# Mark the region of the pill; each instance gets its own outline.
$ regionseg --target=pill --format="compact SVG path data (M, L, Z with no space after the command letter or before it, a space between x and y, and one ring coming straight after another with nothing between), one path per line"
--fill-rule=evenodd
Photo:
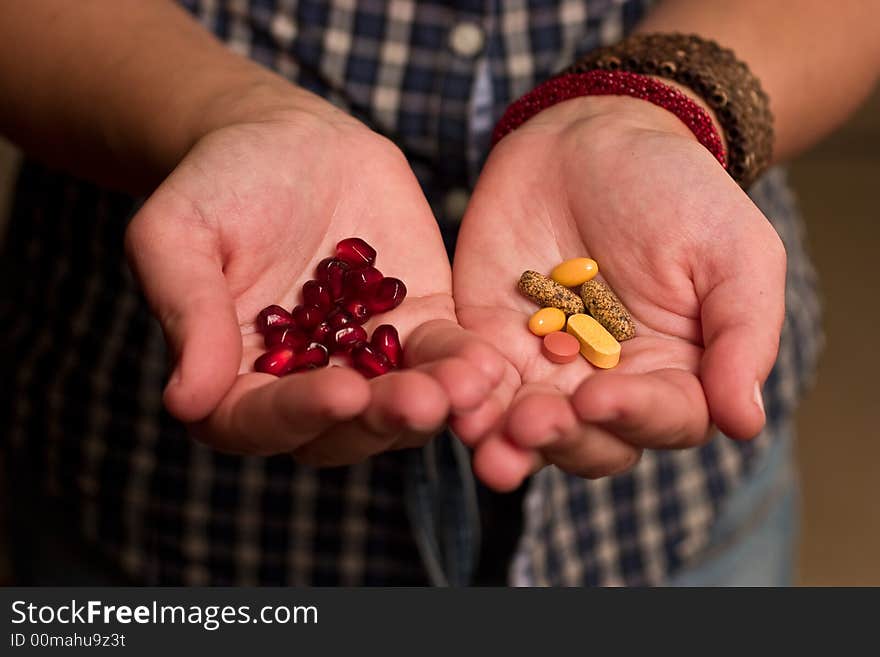
M540 310L533 314L529 320L528 325L531 332L537 336L542 337L550 333L560 331L564 328L566 320L565 313L557 308L549 307Z
M537 272L528 270L524 272L519 280L518 287L523 294L542 307L553 307L561 310L567 315L584 312L584 304L580 297L570 290L549 278Z
M580 344L578 340L570 334L558 331L546 335L543 340L542 351L546 358L552 362L562 364L571 362L576 359L580 349Z
M584 283L580 289L580 296L585 305L587 311L618 341L629 340L635 336L635 325L629 313L611 289L603 282L599 280L591 280Z
M590 363L599 368L606 369L615 367L619 362L621 346L603 326L593 318L584 314L576 314L569 317L567 324L567 332L576 338L580 347L579 351Z
M567 260L556 266L551 272L550 276L553 280L566 287L576 287L594 278L598 272L598 266L595 260L588 258L582 257Z

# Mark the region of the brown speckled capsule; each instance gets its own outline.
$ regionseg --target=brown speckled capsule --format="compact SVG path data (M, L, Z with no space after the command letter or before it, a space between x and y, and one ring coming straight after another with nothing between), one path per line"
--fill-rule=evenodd
M537 272L529 270L523 273L518 284L519 290L527 297L542 307L554 307L563 311L566 315L570 315L584 312L584 305L581 299L572 291L549 278Z
M599 280L594 279L584 283L580 289L580 294L588 312L618 341L629 340L635 336L635 325L629 313L607 284Z

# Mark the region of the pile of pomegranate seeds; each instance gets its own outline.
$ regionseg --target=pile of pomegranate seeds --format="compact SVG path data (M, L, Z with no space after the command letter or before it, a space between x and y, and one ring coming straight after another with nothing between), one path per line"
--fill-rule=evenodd
M316 267L316 279L307 281L302 288L302 304L295 307L290 312L277 305L268 306L259 313L256 324L268 350L254 362L255 371L281 376L327 366L331 355L344 358L359 372L369 379L401 366L403 351L397 330L390 324L378 325L369 341L363 325L371 316L392 310L402 303L406 295L406 287L400 279L385 277L374 266L377 252L361 238L351 237L337 243L336 257L323 259Z

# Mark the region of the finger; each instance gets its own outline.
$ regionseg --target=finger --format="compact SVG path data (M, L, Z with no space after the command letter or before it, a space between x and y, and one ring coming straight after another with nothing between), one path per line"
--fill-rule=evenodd
M461 441L466 445L473 447L483 438L487 436L493 429L497 429L500 422L503 418L504 407L498 397L494 395L485 400L478 408L468 412L453 415L449 421L450 428Z
M504 439L499 433L490 437L478 445L474 452L472 466L475 474L488 487L499 492L509 492L518 488L529 475L541 466L540 456L533 450L523 449Z
M560 392L536 386L512 404L505 427L505 437L522 449L539 450L544 459L571 474L589 478L596 478L621 472L633 466L640 456L641 450L626 443L611 433L595 425L581 423L569 399Z
M423 373L412 371L398 371L370 380L371 400L369 405L358 418L330 427L297 450L293 455L300 461L311 465L328 466L358 463L375 454L389 450L398 444L412 446L423 444L442 429L449 412L449 402L443 390L435 380Z
M148 203L130 225L126 237L126 247L132 267L152 308L159 319L174 359L174 368L164 393L165 404L170 413L184 422L194 422L203 419L218 405L235 380L240 365L242 341L234 304L230 295L214 238L206 229L202 231L174 215L176 208L156 209Z
M197 438L219 450L232 453L264 456L290 452L329 429L358 416L367 409L371 401L371 392L367 381L359 374L348 368L331 367L297 374L279 379L266 374L249 374L240 376L218 407L206 420L195 425L193 431Z
M625 441L638 447L664 449L689 447L705 443L709 436L709 414L706 399L700 382L695 375L681 370L665 369L642 374L626 374L602 371L588 378L576 389L571 398L571 405L580 423L598 425Z
M541 454L546 461L575 476L591 479L615 475L629 470L638 463L643 450L632 446L622 441L611 433L599 427L591 425L583 425L580 430L569 434L541 449Z
M479 442L488 436L499 431L504 418L504 414L521 385L521 379L519 373L508 361L505 365L504 374L500 382L494 386L489 396L483 404L473 411L455 415L450 420L450 426L463 443L474 448Z
M491 426L487 424L485 430L475 431L472 418L462 418L453 424L453 429L463 442L474 448L473 466L475 474L489 487L501 492L513 491L529 476L543 466L544 462L540 454L534 449L518 444L506 434L511 425L510 415L505 416L501 414ZM515 410L518 406L518 400L530 397L530 392L553 389L549 386L535 384L522 386L519 376L511 366L508 374L496 391L494 396L498 401L499 408ZM524 416L529 423L536 419L528 410ZM531 434L532 429L526 426L526 432ZM537 409L539 415L544 409Z
M448 320L432 320L417 327L408 338L404 356L405 364L410 367L449 357L458 357L470 363L486 377L490 387L499 382L504 374L506 361L497 350L482 338L470 331L463 329L456 323Z
M539 449L558 441L564 436L578 432L578 419L567 397L551 386L540 384L523 385L512 405L505 420L504 434L508 439L521 448Z
M696 280L697 293L701 300L701 315L705 351L701 366L701 377L713 420L726 435L739 439L751 438L759 433L766 421L760 390L776 359L784 314L785 262L784 248L772 227L761 217L764 227L750 238L749 248L729 249L702 280Z
M419 366L416 370L425 373L436 381L443 389L449 399L452 412L461 413L474 410L488 399L491 392L490 381L472 363L459 357L452 357L430 362Z

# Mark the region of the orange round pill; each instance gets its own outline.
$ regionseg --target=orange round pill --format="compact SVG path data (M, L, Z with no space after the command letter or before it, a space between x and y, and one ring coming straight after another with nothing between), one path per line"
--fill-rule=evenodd
M552 362L562 364L571 362L577 358L580 348L580 343L575 337L565 332L558 331L546 335L543 339L543 346L542 351L546 358Z

